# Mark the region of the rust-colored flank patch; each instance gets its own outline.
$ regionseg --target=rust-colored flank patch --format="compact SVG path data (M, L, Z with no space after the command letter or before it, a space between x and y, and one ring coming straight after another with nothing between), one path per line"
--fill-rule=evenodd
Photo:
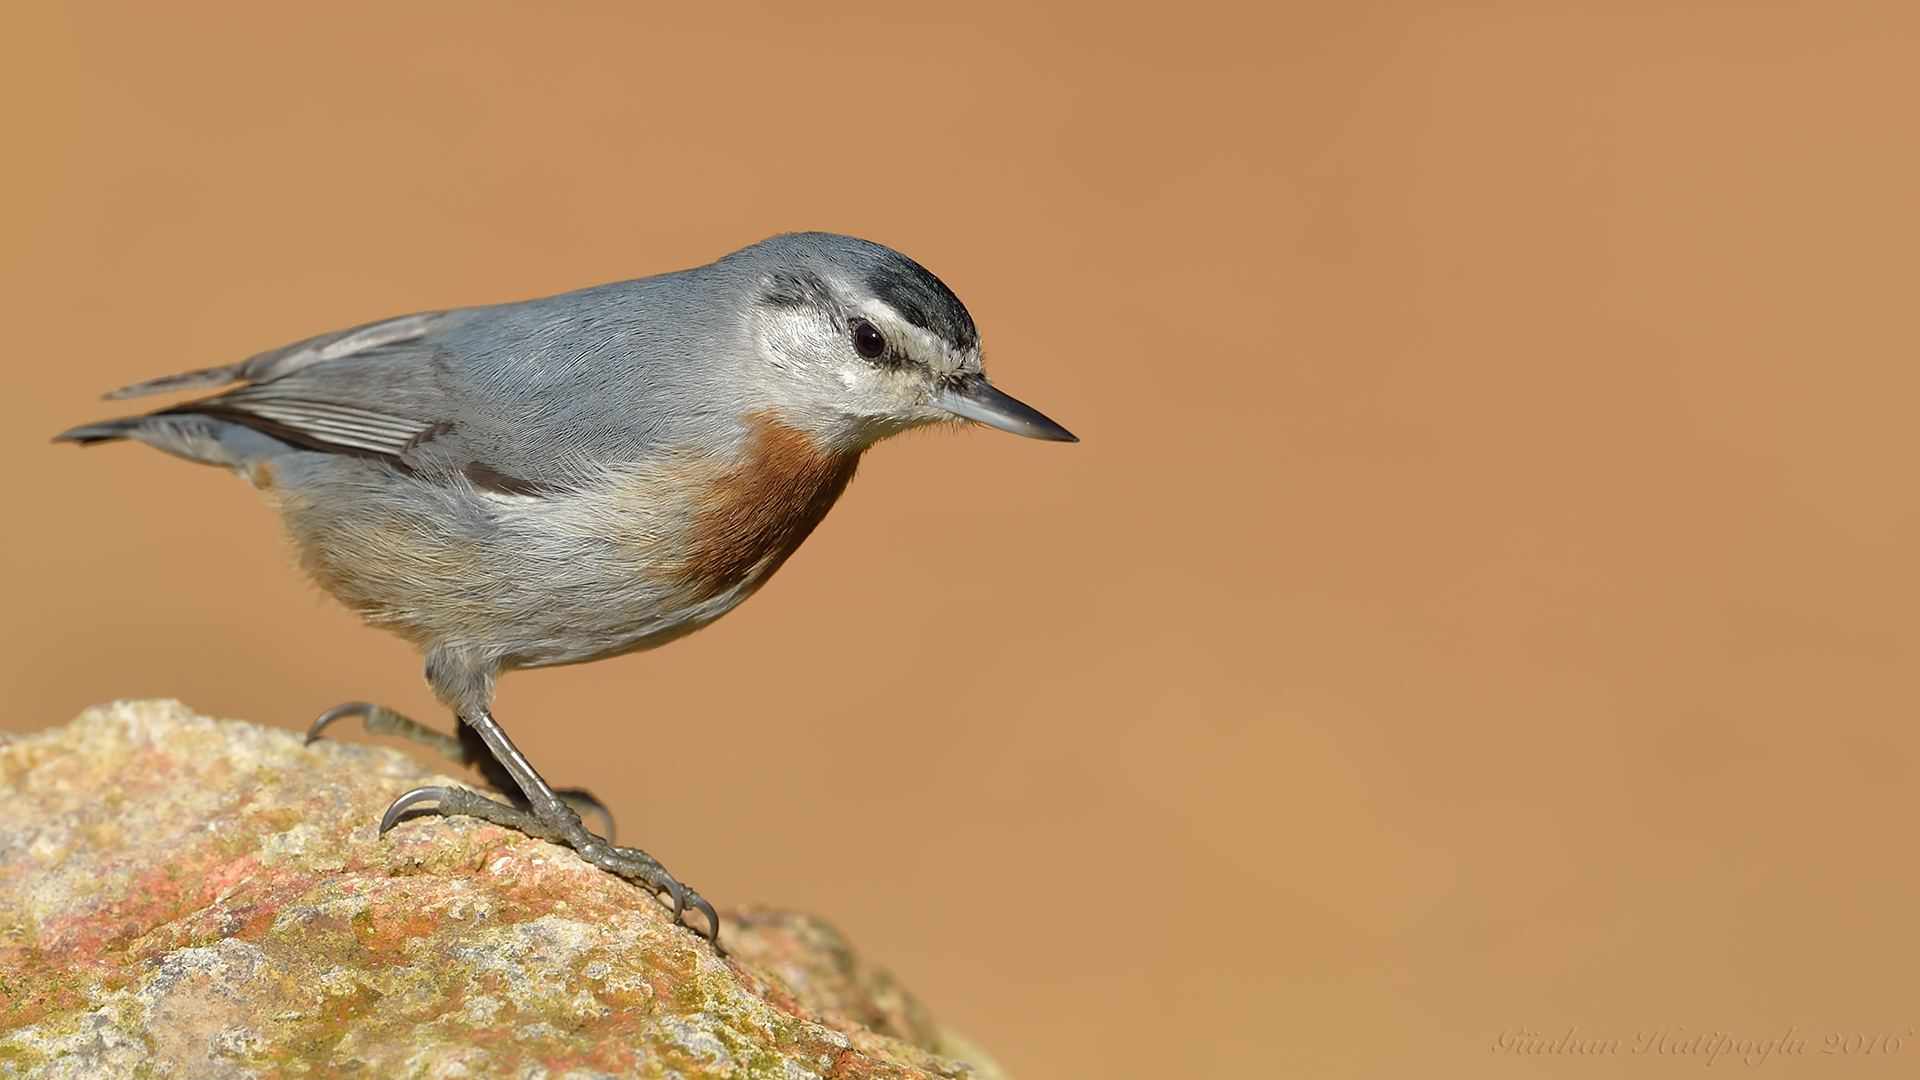
M751 579L763 579L779 567L819 524L855 474L861 454L824 450L808 435L763 412L747 416L752 432L740 460L707 483L695 504L682 584L698 602L717 596Z
M262 459L249 462L246 466L245 478L258 489L265 491L272 487L275 476L275 470L269 461Z

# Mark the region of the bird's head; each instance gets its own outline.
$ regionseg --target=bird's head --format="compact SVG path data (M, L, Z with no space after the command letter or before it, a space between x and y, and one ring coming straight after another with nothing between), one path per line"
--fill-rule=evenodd
M788 423L842 449L856 451L899 431L934 423L974 421L1030 438L1077 442L1071 433L1044 415L993 387L984 373L978 334L966 308L946 285L914 261L882 245L834 234L804 233L778 236L729 257L747 268L752 338L773 402Z

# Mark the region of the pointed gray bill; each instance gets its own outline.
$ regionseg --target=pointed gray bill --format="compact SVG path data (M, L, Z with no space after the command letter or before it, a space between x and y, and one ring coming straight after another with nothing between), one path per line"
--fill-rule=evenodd
M1035 409L994 388L983 377L976 377L958 386L943 387L935 392L935 403L953 414L1005 431L1031 438L1051 441L1078 442L1077 437Z

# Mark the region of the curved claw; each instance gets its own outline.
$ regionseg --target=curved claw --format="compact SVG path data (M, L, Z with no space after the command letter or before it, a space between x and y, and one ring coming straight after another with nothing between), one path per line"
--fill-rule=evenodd
M709 925L705 935L716 950L719 948L717 940L720 924L717 914L711 904L704 897L695 896L693 903L695 908L703 913Z
M383 835L398 823L399 819L404 813L418 804L431 801L436 803L446 798L449 789L435 786L417 788L406 792L393 802L383 815L378 832Z
M610 812L595 799L592 809L605 828L603 834L608 843L615 843L616 825Z
M672 916L675 923L679 920L685 908L685 889L670 872L661 867L659 871L660 875L665 878L665 888L672 898Z
M359 717L365 720L376 706L365 702L346 702L324 711L310 726L306 735L306 741L308 745L320 738L324 728L336 721L348 717Z

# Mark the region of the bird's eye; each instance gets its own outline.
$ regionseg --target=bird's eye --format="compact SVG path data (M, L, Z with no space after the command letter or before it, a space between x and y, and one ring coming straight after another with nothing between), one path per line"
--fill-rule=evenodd
M876 359L882 356L886 349L886 340L879 330L866 320L855 320L852 327L852 338L855 349L863 358Z

